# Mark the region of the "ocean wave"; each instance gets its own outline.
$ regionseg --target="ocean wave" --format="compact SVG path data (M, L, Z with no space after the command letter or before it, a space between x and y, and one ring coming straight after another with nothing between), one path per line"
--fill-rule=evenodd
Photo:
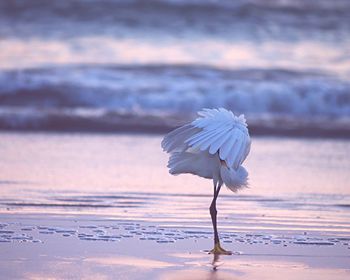
M175 114L192 113L204 107L226 107L236 112L255 115L264 114L289 115L298 117L341 117L350 116L350 82L320 73L289 71L281 69L264 69L226 70L202 66L146 65L148 66L78 66L20 70L0 72L0 106L14 106L45 109L54 108L83 108L104 109L120 112L162 112Z
M287 123L289 129L303 130L308 127L332 131L347 130L350 122L350 82L321 73L291 71L280 69L262 69L226 70L203 66L190 65L100 66L91 65L4 71L0 72L0 128L12 129L93 130L102 131L125 130L145 131L149 129L156 131L164 131L194 117L196 112L204 107L225 107L239 114L243 113L258 127L283 128Z
M105 34L124 35L133 30L157 30L163 33L176 31L187 35L189 28L195 32L217 35L229 35L253 38L260 40L267 37L278 37L289 40L306 36L320 39L341 40L348 32L350 28L348 17L350 6L349 1L341 0L331 1L285 1L277 0L263 1L259 0L217 1L206 0L202 1L194 0L189 1L181 0L156 0L152 1L136 0L118 0L104 1L102 6L99 1L85 1L81 0L67 1L48 1L40 0L35 2L21 1L0 1L0 34L4 36L15 36L36 35L65 37L73 35L80 35L93 34L99 31Z

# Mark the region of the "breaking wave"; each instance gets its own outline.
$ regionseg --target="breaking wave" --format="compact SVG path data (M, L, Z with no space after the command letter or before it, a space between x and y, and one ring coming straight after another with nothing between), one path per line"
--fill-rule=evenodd
M118 128L140 130L152 128L156 130L165 130L193 117L196 111L204 107L225 107L238 114L244 113L250 121L258 125L283 128L287 123L289 128L306 126L318 127L324 130L330 129L347 130L349 126L350 106L350 83L339 78L320 73L290 71L281 69L261 69L227 70L203 66L187 65L148 65L140 66L84 65L34 69L10 70L0 72L0 127L10 129L62 129L103 130L112 131Z

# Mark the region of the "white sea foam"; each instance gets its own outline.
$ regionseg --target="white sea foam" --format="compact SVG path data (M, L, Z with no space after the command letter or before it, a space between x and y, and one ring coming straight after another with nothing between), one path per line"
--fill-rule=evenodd
M88 67L68 67L15 71L4 71L0 73L0 108L27 109L67 109L80 110L81 114L90 114L114 112L179 114L185 113L192 114L204 107L225 107L239 113L243 113L253 117L268 115L285 116L311 119L315 117L340 118L350 116L350 82L321 74L286 71L282 70L239 70L235 71L191 66L170 66Z

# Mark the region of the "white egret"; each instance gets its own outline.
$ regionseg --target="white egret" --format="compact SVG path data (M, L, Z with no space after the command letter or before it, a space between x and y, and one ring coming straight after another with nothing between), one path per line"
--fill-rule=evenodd
M231 254L231 252L225 250L221 247L217 229L217 218L216 201L222 185L225 184L228 188L234 192L242 188L247 186L248 172L241 165L246 158L250 150L251 142L246 122L244 115L236 116L230 111L220 107L220 109L204 109L198 113L199 117L192 122L176 129L166 135L161 144L164 151L170 153L169 163L168 161L169 172L174 175L188 173L213 180L214 186L214 193L212 202L209 208L214 231L214 247L210 252L216 254Z

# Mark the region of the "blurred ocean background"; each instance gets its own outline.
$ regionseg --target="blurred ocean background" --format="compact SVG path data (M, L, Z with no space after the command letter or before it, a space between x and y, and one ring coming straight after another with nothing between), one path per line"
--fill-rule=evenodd
M110 0L106 1L80 0L27 1L13 0L0 1L0 129L68 131L125 131L164 132L193 118L196 111L204 107L224 107L246 115L253 134L272 134L333 136L350 137L350 1L344 0L232 0Z

